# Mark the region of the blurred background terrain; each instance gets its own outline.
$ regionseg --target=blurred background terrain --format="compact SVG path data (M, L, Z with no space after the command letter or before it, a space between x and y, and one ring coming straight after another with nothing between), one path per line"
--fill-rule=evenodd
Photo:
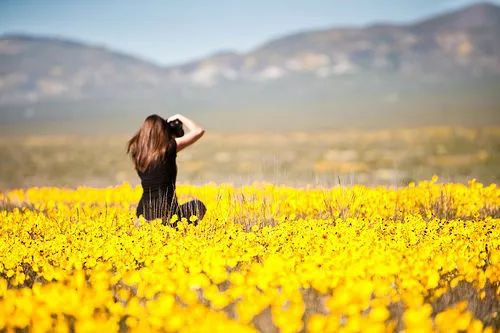
M179 181L196 183L217 182L249 183L262 180L298 185L373 184L400 185L437 174L445 181L465 181L473 177L484 182L498 182L500 140L500 7L495 3L474 3L408 22L380 23L301 30L270 39L246 51L222 51L176 64L162 64L104 46L56 36L7 32L0 37L0 188L41 185L70 186L84 185L105 186L125 181L137 184L137 178L125 153L126 140L137 130L145 116L154 112L164 116L182 112L207 128L206 137L198 144L179 154Z
M474 178L486 184L497 183L500 178L500 127L467 128L463 127L428 127L415 129L355 130L288 132L217 133L207 132L201 142L178 154L178 183L204 184L211 182L241 185L264 181L295 186L329 187L338 185L347 186L358 184L399 186L438 175L443 182L465 182ZM2 154L0 161L0 188L24 187L45 185L74 187L81 185L102 187L121 183L126 181L134 185L140 184L130 160L125 154L125 144L128 137L118 135L110 136L67 136L45 135L1 138L0 147Z

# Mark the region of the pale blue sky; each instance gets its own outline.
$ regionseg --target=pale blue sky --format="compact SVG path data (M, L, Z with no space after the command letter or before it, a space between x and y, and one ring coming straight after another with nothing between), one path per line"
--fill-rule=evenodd
M211 1L177 0L83 0L0 0L0 34L11 33L25 33L63 37L105 46L163 64L179 63L194 59L222 50L247 51L270 39L296 31L334 26L361 25L377 22L408 22L451 9L478 2L473 0L271 0L215 0ZM500 4L500 0L491 1Z

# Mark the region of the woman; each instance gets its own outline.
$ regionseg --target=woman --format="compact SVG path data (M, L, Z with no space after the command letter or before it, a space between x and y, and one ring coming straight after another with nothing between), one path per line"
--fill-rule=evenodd
M204 134L205 130L183 115L177 114L166 120L156 114L148 116L139 130L128 142L127 152L131 157L135 165L136 170L140 178L143 189L143 193L136 210L136 217L143 215L146 220L161 218L164 224L168 223L172 215L176 214L179 218L186 217L190 222L190 217L194 215L201 220L206 212L206 206L199 200L193 200L179 206L175 190L177 173L176 156L178 152L197 141ZM187 128L188 133L184 135L182 125Z

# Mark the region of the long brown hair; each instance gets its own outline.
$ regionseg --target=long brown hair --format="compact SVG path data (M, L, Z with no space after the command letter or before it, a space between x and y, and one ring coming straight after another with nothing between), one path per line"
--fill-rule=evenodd
M164 157L166 152L169 147L171 136L165 119L155 114L154 114L147 117L138 132L128 141L127 152L131 157L135 165L136 170L144 172L158 163Z

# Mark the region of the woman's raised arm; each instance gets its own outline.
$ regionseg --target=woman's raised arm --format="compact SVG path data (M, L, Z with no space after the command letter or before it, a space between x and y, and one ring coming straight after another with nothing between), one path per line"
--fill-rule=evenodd
M177 114L172 116L167 119L168 122L172 121L176 119L180 120L188 131L184 136L175 138L177 145L177 152L192 144L198 140L204 134L205 130L190 119L180 114Z

